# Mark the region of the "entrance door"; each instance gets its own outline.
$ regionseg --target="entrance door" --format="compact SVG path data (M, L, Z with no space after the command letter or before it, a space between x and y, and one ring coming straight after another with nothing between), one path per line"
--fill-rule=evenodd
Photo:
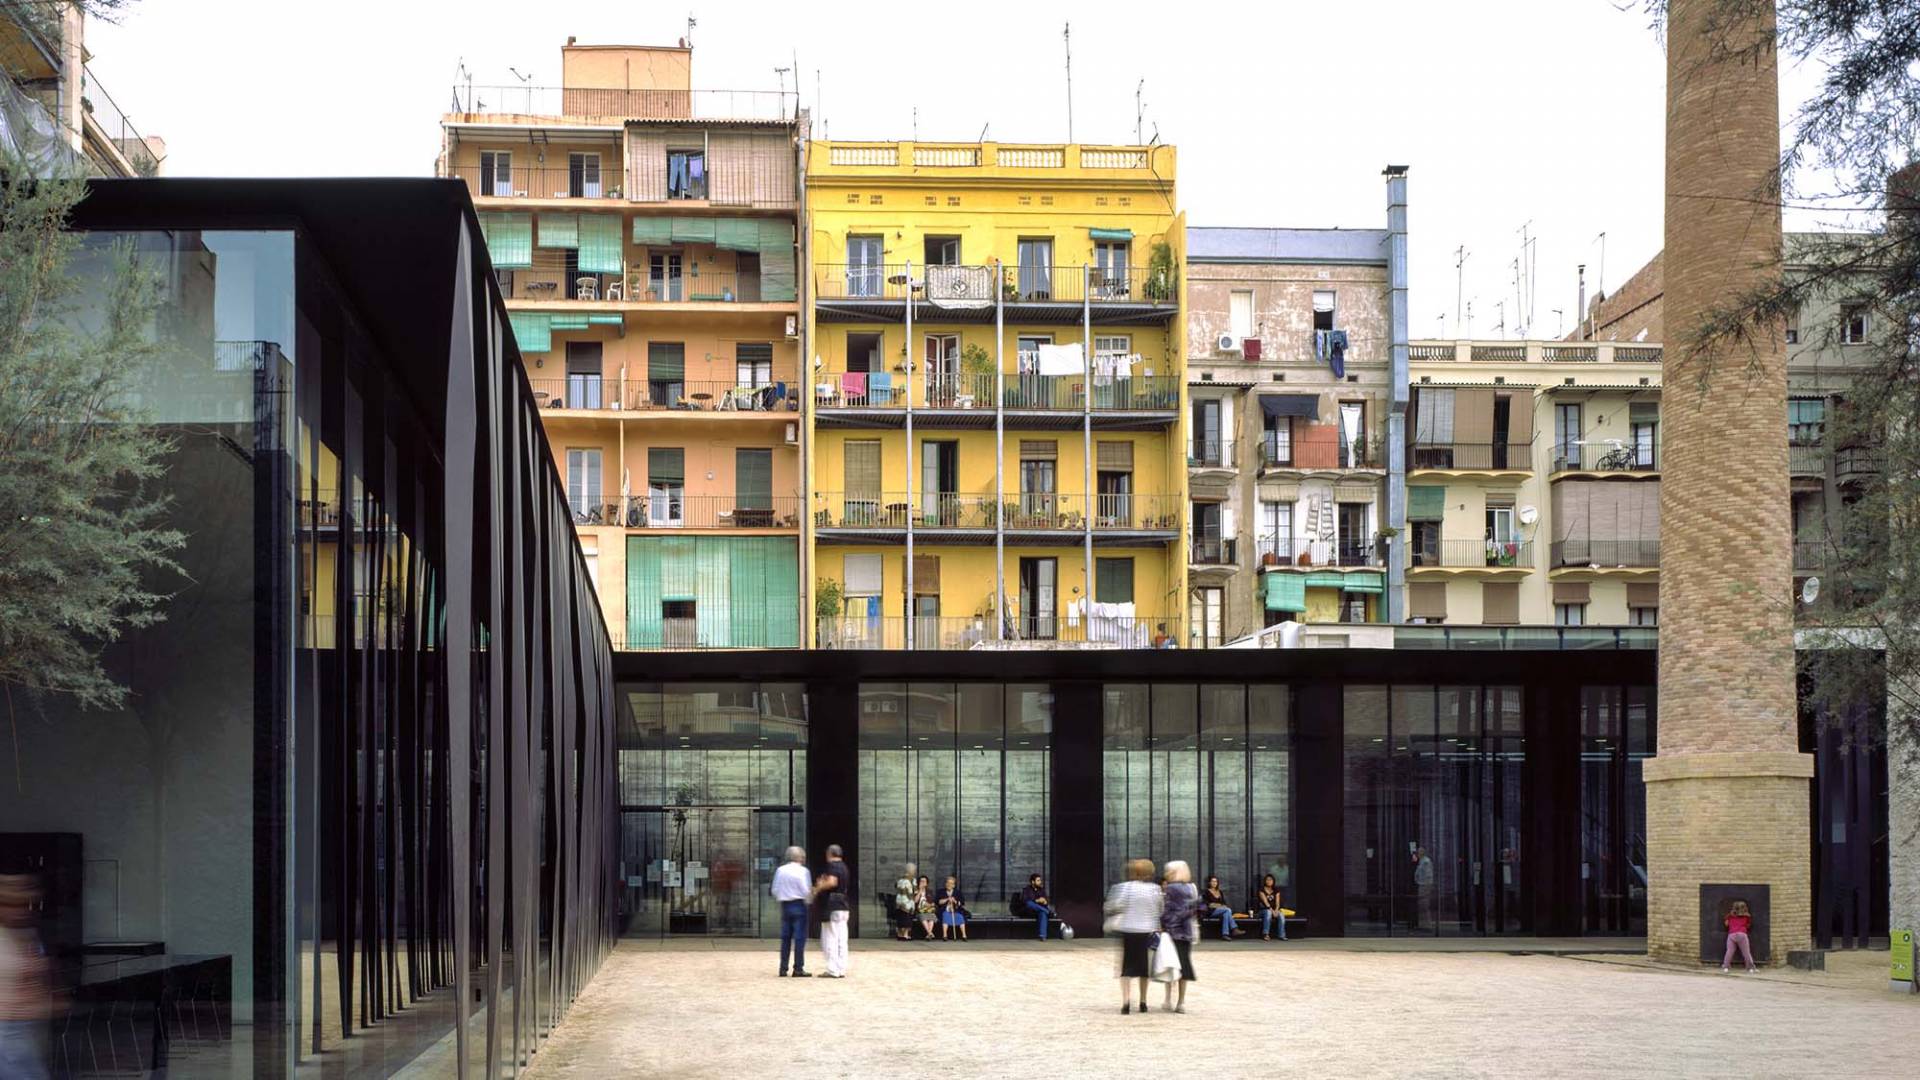
M754 853L747 889L757 908L754 933L757 937L778 939L780 932L780 904L772 900L770 893L774 872L786 861L785 852L789 846L804 844L804 814L798 806L764 806L753 810Z
M1052 640L1057 636L1056 613L1057 559L1050 557L1021 557L1019 564L1019 609L1021 637L1031 640Z
M667 931L672 934L750 935L756 932L758 919L751 866L756 843L755 810L749 807L667 807L664 812L667 835L667 861L672 867L663 873L668 910Z

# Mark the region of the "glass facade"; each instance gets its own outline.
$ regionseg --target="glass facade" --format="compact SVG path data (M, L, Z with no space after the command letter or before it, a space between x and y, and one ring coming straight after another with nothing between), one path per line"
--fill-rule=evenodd
M1646 934L1647 889L1646 809L1642 765L1655 751L1655 690L1644 686L1586 686L1580 693L1580 903L1582 928L1586 933L1636 935Z
M1223 890L1236 905L1249 900L1264 874L1273 873L1286 898L1293 886L1293 802L1290 689L1285 685L1194 684L1113 684L1103 689L1103 864L1108 882L1123 880L1126 861L1144 857L1160 864L1172 859L1188 860L1198 881L1217 874Z
M1051 878L1051 749L1054 718L1051 688L1037 683L862 683L858 698L858 758L859 838L853 870L860 895L854 898L868 915L860 921L861 936L875 937L887 934L886 908L877 894L889 893L909 862L935 883L952 874L976 914L1004 912L1006 898L1036 872Z
M624 932L630 935L692 934L778 937L780 916L768 893L773 875L789 845L805 845L805 800L808 732L807 697L801 684L744 682L719 684L628 684L620 687L628 708L617 737Z

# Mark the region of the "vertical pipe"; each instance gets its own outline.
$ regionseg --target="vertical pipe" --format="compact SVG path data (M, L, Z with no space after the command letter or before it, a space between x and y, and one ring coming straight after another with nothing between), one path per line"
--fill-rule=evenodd
M991 607L995 616L995 641L1005 641L1006 614L1003 607L1005 594L1004 555L1006 501L1004 491L1004 393L1003 388L1004 288L997 265L994 276L995 313L994 370L992 389L995 407L995 507L993 517L995 524L995 591Z
M1092 363L1093 349L1091 335L1090 308L1090 266L1083 264L1082 296L1083 303L1083 496L1085 500L1083 528L1084 559L1083 632L1091 636L1091 616L1095 584L1093 546L1093 525L1097 504L1093 475L1093 444L1091 438L1091 404L1094 391Z
M1399 549L1406 548L1406 419L1409 397L1407 169L1390 165L1386 170L1388 194L1390 359L1390 402L1387 430L1388 475L1385 495L1388 526L1400 543L1397 549L1390 539L1386 556L1387 587L1382 594L1382 621L1390 624L1403 621L1406 569Z
M911 259L904 263L904 287L905 335L903 372L906 406L904 429L906 448L906 521L904 583L905 591L905 615L904 642L907 650L915 649L915 610L913 560L914 556L914 520L916 512L914 497L913 365L912 360L913 310L914 304Z

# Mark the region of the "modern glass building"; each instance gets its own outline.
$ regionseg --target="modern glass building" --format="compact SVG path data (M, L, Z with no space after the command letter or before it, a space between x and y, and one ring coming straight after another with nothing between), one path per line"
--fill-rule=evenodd
M158 302L137 317L152 354L127 380L133 403L172 443L157 486L171 501L161 526L181 531L180 574L156 573L141 585L165 595L165 621L109 645L106 668L132 691L124 709L102 713L16 692L19 756L0 792L0 872L33 874L46 904L41 931L63 1007L45 1033L55 1071L281 1076L385 1075L410 1064L477 1073L515 1072L610 947L614 893L611 649L463 185L453 181L165 181L95 181L72 221L82 240L73 263L84 337L119 297L112 276L129 270L152 278Z

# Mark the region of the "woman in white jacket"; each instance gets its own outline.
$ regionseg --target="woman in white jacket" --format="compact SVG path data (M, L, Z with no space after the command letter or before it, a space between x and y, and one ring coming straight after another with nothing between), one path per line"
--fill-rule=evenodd
M1150 971L1150 957L1153 935L1160 930L1164 899L1162 890L1152 882L1156 870L1150 860L1136 858L1127 864L1128 880L1116 884L1110 889L1105 904L1108 933L1118 933L1121 950L1119 973L1124 1015L1132 1013L1133 987L1131 980L1138 980L1140 997L1140 1013L1148 1012L1147 987Z

